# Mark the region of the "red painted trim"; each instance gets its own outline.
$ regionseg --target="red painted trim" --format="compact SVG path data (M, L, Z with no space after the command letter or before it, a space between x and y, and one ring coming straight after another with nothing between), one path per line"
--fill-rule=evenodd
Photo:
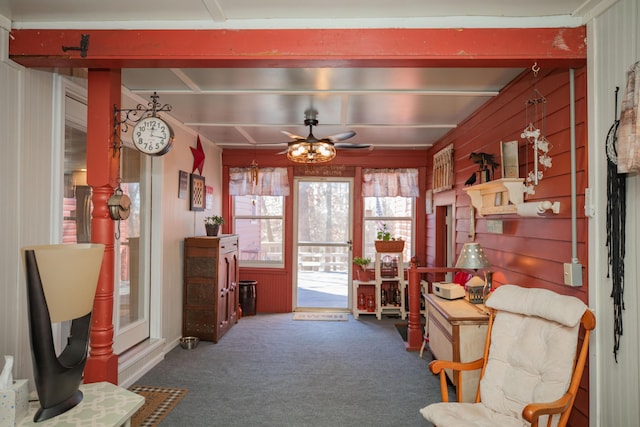
M572 28L381 29L266 29L244 30L54 30L20 29L12 30L9 45L10 58L20 64L30 67L67 67L112 68L142 67L153 68L178 67L310 67L315 66L346 67L350 66L437 67L531 66L533 58L540 66L550 67L554 66L577 67L586 64L586 26ZM86 57L82 58L79 51L63 51L61 46L78 46L82 34L90 35L89 47Z

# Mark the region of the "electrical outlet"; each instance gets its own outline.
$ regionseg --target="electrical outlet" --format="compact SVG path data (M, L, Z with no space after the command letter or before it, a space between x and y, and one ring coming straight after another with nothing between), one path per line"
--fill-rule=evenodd
M582 286L582 265L579 263L564 263L564 284L570 286Z

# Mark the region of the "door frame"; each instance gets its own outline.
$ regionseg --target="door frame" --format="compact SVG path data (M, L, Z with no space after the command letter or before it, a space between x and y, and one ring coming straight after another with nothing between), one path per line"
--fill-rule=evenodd
M354 228L357 224L354 220L354 186L355 178L351 177L334 176L330 177L304 176L295 176L293 179L293 203L292 252L291 284L292 286L292 305L293 311L341 311L350 312L352 307L352 263L347 261L347 303L346 308L304 307L298 307L298 235L298 184L301 182L347 182L349 185L349 224L350 222L348 243L349 247L348 251L349 255L348 259L351 260L353 251L353 244Z

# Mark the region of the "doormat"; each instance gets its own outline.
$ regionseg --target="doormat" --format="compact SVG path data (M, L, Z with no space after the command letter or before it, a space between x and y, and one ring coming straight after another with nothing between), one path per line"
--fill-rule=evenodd
M131 427L156 427L164 417L174 408L187 392L187 389L154 387L144 386L133 386L128 389L146 398L145 402L141 408L132 416L131 423Z
M348 321L348 313L331 313L317 312L319 313L311 312L295 312L293 315L293 320L297 320L322 321Z

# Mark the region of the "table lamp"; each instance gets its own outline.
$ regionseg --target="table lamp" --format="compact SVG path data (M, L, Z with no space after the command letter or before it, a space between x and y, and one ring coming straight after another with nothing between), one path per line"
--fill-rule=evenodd
M23 248L27 288L31 345L33 360L34 376L40 407L33 418L35 422L43 421L61 414L76 406L84 397L79 389L87 357L91 317L97 284L105 246L101 244L59 244ZM55 352L52 328L52 323L71 320L70 334L67 344L58 357Z
M460 254L455 266L456 268L465 269L473 269L476 273L478 269L489 267L490 264L486 257L482 248L479 243L465 243ZM470 292L469 301L475 303L483 303L490 290L486 271L483 276L485 277L480 295Z

